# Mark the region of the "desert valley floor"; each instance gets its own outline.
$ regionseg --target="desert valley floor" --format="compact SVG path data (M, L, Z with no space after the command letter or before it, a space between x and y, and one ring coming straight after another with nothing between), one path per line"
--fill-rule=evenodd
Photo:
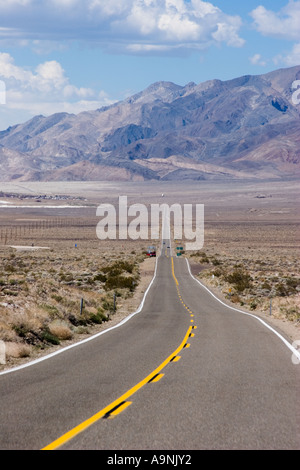
M137 308L154 273L155 259L144 256L149 245L156 245L158 252L161 246L160 240L99 240L96 235L97 222L96 209L100 204L109 203L117 206L119 196L127 196L129 205L143 202L148 208L152 204L204 204L204 245L201 250L186 252L193 274L225 301L274 323L292 342L300 338L299 235L299 186L297 181L230 182L226 184L206 181L179 183L164 182L122 183L110 182L0 183L0 339L6 343L7 363L0 365L0 371L26 361L89 335L116 322ZM176 255L176 248L185 242L172 240L173 255ZM84 300L84 322L80 316L81 298Z

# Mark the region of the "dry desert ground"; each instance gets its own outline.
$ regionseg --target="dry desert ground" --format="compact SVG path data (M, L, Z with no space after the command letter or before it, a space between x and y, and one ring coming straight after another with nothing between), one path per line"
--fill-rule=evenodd
M100 204L108 203L118 207L119 196L128 196L128 206L137 203L144 204L150 212L151 204L204 204L204 246L199 250L185 251L183 255L188 258L192 273L224 301L229 304L261 317L273 324L291 341L300 340L299 232L299 186L297 181L222 182L201 181L181 183L162 182L128 183L88 182L0 183L0 340L5 346L6 355L0 370L24 363L93 334L116 323L137 309L154 274L155 258L148 259L145 253L149 245L161 246L159 240L98 240L95 227L99 221L95 211ZM173 253L176 257L178 245L184 246L186 240L172 241Z

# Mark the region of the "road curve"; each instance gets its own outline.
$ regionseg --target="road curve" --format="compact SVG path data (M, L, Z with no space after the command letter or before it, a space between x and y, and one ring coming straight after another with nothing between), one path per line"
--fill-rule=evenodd
M153 449L300 449L300 407L298 397L300 381L300 368L291 361L291 351L279 337L254 317L245 315L220 303L190 275L185 258L172 258L166 243L158 260L156 274L141 311L121 326L93 339L36 364L7 374L0 375L0 449Z

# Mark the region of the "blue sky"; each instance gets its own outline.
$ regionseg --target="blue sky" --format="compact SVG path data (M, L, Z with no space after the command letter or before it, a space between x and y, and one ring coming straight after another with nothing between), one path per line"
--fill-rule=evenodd
M215 78L225 80L248 74L262 74L276 69L300 64L300 0L270 0L266 1L218 0L205 1L201 0L0 0L0 130L29 119L38 114L49 115L56 112L78 113L82 111L95 109L123 99L142 90L154 82L164 80L184 85L191 81L198 83Z

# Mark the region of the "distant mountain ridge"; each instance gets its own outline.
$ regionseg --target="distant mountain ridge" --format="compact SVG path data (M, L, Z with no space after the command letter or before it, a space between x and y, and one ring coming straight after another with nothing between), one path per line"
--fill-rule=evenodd
M300 174L300 106L294 98L293 82L300 79L300 66L278 70L262 75L253 76L249 75L226 81L212 80L197 84L192 82L183 87L170 82L158 82L125 100L103 108L77 114L57 113L47 117L37 116L22 124L15 125L0 133L0 181L32 181L107 180L125 181L136 180L162 180L254 178L279 178L294 177Z

